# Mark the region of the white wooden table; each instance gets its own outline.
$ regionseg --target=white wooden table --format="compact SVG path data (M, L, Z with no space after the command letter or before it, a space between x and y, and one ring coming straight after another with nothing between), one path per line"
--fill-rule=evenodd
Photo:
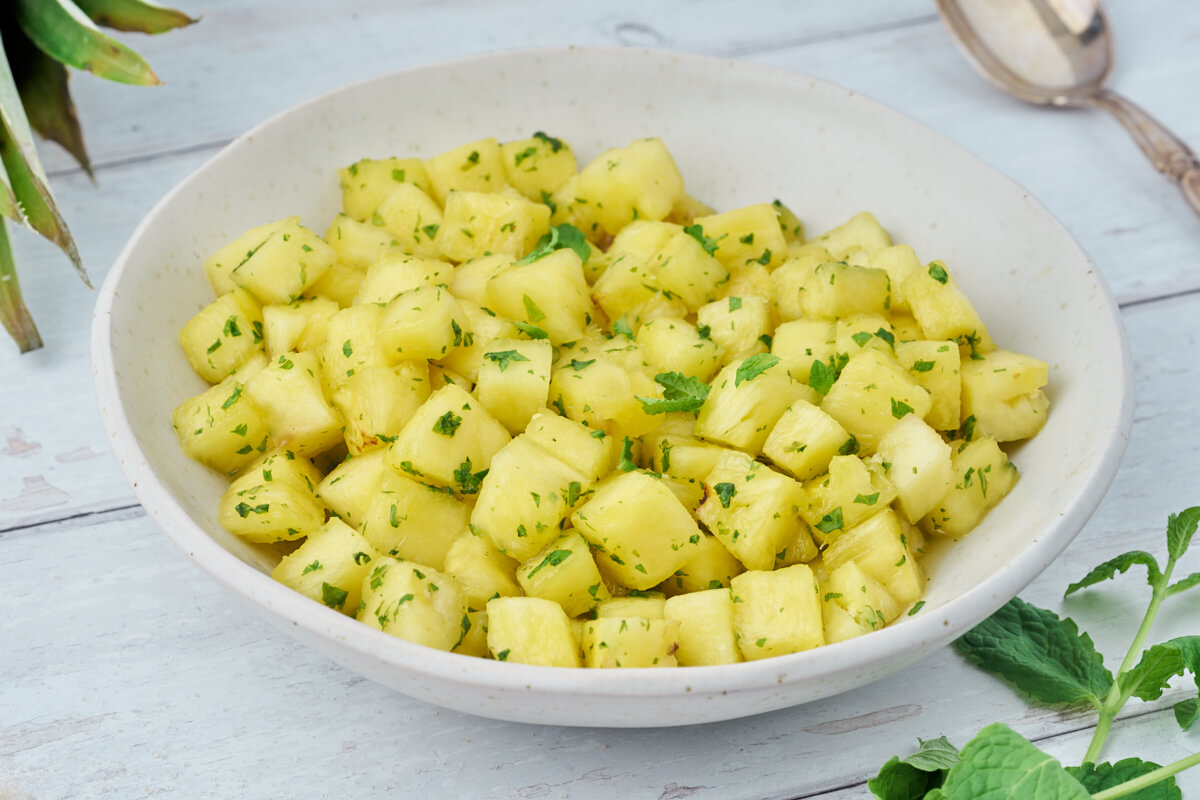
M15 234L25 293L48 346L26 357L0 340L0 798L171 797L414 797L845 798L866 796L865 779L887 759L941 733L961 744L988 721L1003 720L1069 763L1078 763L1090 734L1090 717L1027 708L1010 690L945 649L892 679L827 701L744 720L689 728L623 731L535 727L472 718L419 703L365 681L283 637L193 567L140 510L107 448L92 396L88 333L93 295L74 280L64 259L43 241ZM1102 592L1061 602L1066 584L1106 557L1134 547L1163 552L1165 514L1200 502L1200 344L1200 222L1114 123L1094 112L1045 112L1008 100L968 70L926 0L724 3L709 0L459 3L291 0L194 0L187 10L206 14L200 25L158 38L128 37L167 83L156 90L132 89L81 76L72 82L100 185L95 186L51 145L43 148L58 197L94 279L99 282L140 218L169 188L250 125L315 93L396 68L502 48L582 44L646 46L748 59L818 76L883 100L949 135L1027 187L1057 214L1093 256L1121 303L1136 365L1138 408L1129 451L1107 499L1065 555L1022 594L1032 601L1073 615L1116 663L1145 608L1145 585L1129 575ZM1200 147L1200 9L1190 0L1123 1L1110 9L1122 57L1112 83ZM1129 705L1104 754L1111 760L1135 754L1167 763L1200 748L1200 732L1180 733L1168 709L1186 692L1182 682L1158 703ZM1200 592L1168 604L1153 638L1199 632ZM1200 798L1199 770L1182 778L1184 793ZM1200 551L1184 567L1200 570Z

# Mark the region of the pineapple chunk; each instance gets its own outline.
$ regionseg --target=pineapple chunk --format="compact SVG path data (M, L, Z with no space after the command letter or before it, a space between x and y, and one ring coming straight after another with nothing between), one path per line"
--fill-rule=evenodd
M780 359L780 366L795 380L807 385L814 360L829 364L836 355L836 326L827 320L798 319L783 323L775 329L772 340L771 353Z
M932 400L929 392L893 358L877 350L866 350L850 359L821 403L821 408L857 438L864 453L873 453L882 436L906 415L913 414L923 419L932 408Z
M809 245L790 249L787 260L770 274L770 296L773 314L775 318L786 321L798 320L805 315L801 305L802 289L805 283L820 264L832 261L832 257L827 250L819 246Z
M742 660L734 633L734 605L732 601L732 592L727 588L700 591L676 596L667 600L664 609L665 618L679 622L679 647L675 655L680 666L702 666L737 663Z
M347 216L339 214L334 218L326 232L324 239L326 243L334 249L339 264L360 269L365 269L383 257L403 254L399 243L391 233L382 228L382 217L379 224L359 222Z
M664 296L680 299L688 312L694 312L706 303L716 300L719 294L718 287L730 280L730 274L721 263L711 256L708 250L694 237L685 231L679 231L669 238L648 263Z
M429 371L430 389L434 390L449 385L457 386L468 392L473 391L474 381L455 371L436 362L429 362Z
M513 434L520 433L536 413L546 408L549 390L552 355L552 345L545 340L496 339L489 343L479 368L475 394L486 409Z
M718 446L705 443L691 437L664 432L660 429L649 437L648 460L655 471L686 480L703 481L713 469L726 449Z
M729 281L723 286L722 297L761 297L767 304L768 312L774 325L773 309L771 307L771 272L767 267L756 262L745 266L732 273Z
M665 619L665 596L657 592L639 592L630 595L608 599L595 608L595 618L626 618Z
M401 432L390 453L389 462L394 469L412 475L425 483L462 490L477 482L474 475L490 467L492 458L510 439L508 432L473 397L460 387L450 384L434 391Z
M467 530L471 509L450 493L388 471L383 475L377 493L371 500L362 521L362 535L379 551L392 556L442 569L448 552L456 539Z
M804 483L800 514L812 529L813 536L822 544L828 544L844 532L886 508L896 497L896 489L885 476L882 468L872 463L865 463L855 455L832 457L827 472Z
M371 627L396 637L448 652L458 645L471 626L464 597L453 578L422 564L399 561L385 556L375 562L362 586L363 602L356 618Z
M339 184L342 190L342 208L346 215L360 222L367 220L398 187L406 185L425 190L430 184L422 162L418 159L385 158L381 159L362 159L347 167L338 169Z
M373 498L377 494L385 475L389 472L386 462L386 448L377 447L346 459L332 470L322 479L317 488L320 500L338 517L351 526L358 527L364 519Z
M310 352L283 354L247 381L246 392L265 417L272 438L279 447L288 449L299 455L315 455L331 449L342 441L342 421L339 415L326 401L319 378L319 364L316 355Z
M898 348L900 343L926 339L924 332L914 318L906 312L897 312L893 311L888 318L896 339Z
M471 516L472 529L487 536L501 552L519 561L530 559L559 536L565 519L584 497L590 483L583 473L556 458L529 437L519 435L495 454Z
M666 580L656 588L669 595L678 595L729 586L733 577L745 571L744 565L713 536L704 533L698 543L694 554Z
M542 200L551 210L551 225L570 224L584 232L591 242L596 243L604 241L609 235L600 225L597 217L598 209L585 198L579 196L580 175L570 177L549 199Z
M768 302L765 297L755 296L744 297L732 296L700 307L697 313L697 323L701 329L706 329L713 342L717 345L719 362L723 365L765 352L771 340L769 333L771 329L769 315Z
M724 367L711 384L711 389L698 415L695 428L696 435L703 439L754 453L759 453L768 435L787 407L797 400L816 401L816 396L810 388L793 380L778 365L778 359L770 354L760 354Z
M626 147L609 149L598 156L580 172L575 190L578 198L586 204L600 226L610 234L614 234L636 219L656 221L664 219L684 194L683 178L666 147L660 139L648 138L634 141Z
M325 510L317 501L315 488L321 477L309 461L289 451L276 450L233 480L219 503L218 522L227 530L250 542L265 543L297 540L317 530L325 522Z
M603 581L586 541L577 532L568 532L519 566L516 576L525 595L555 601L570 617L577 617L590 611L600 603L608 600L611 595Z
M517 563L497 550L486 537L469 530L459 535L451 545L444 558L445 571L459 583L471 609L483 610L491 598L499 596L505 597L520 596L522 591L515 574Z
M770 204L760 203L720 214L701 217L694 220L694 224L701 226L703 234L717 243L713 254L731 273L751 264L757 264L773 268L779 266L786 256L786 243L776 210Z
M666 219L670 222L682 225L690 224L698 217L715 215L715 210L701 201L689 195L685 192L675 204Z
M649 220L643 218L629 224L616 233L606 253L614 260L623 255L632 257L639 262L648 263L653 260L656 254L663 250L672 239L682 232L682 227L676 224Z
M488 281L513 265L514 259L504 255L490 255L474 259L459 265L455 268L449 284L452 293L466 306L468 301L478 306L486 304L486 289Z
M480 368L485 361L485 353L492 348L492 341L515 338L521 334L520 329L510 321L500 317L469 300L458 300L466 320L460 325L462 332L454 331L453 349L440 359L441 365L452 370L474 382L478 377Z
M679 622L663 619L605 617L584 622L581 642L586 666L590 668L629 668L674 667L679 665L674 654L679 646Z
M899 508L910 523L915 523L933 509L950 488L952 482L951 449L931 427L914 415L907 415L880 439L876 455L896 490Z
M538 131L532 138L504 143L499 147L508 183L526 197L536 202L543 203L558 189L578 172L578 165L573 150L567 142Z
M322 381L332 391L336 391L353 379L360 370L388 365L388 356L380 341L379 331L383 310L374 304L352 306L340 310L328 319L326 326L326 339L316 351L320 358Z
M336 262L303 294L301 299L325 298L334 301L341 309L351 306L365 276L363 268Z
M925 416L925 420L933 429L941 431L958 429L960 421L961 398L960 357L959 349L950 341L901 341L896 344L896 354L899 362L917 382L930 392L932 403L929 413Z
M626 472L601 485L591 499L571 516L572 524L599 554L598 563L603 574L620 584L638 590L649 589L670 576L695 554L701 535L690 513L661 481L641 472ZM645 526L645 520L654 520L653 528Z
M289 351L315 350L325 341L329 319L340 309L338 303L325 297L312 297L286 305L266 305L262 310L264 343L267 354L272 360Z
M763 446L762 453L798 480L807 480L825 471L834 455L849 455L858 452L858 442L834 419L816 406L802 399L797 399L786 409L770 432Z
M588 485L593 484L612 471L617 461L618 453L615 439L601 430L590 430L578 422L544 411L533 416L525 430L526 437L538 444L564 464L580 471L584 476Z
M242 262L229 275L235 283L249 290L263 303L289 303L295 301L329 269L337 259L337 252L316 234L296 222L288 222L276 229Z
M922 265L910 245L895 245L877 250L869 255L868 266L884 270L888 275L892 291L891 312L908 312L909 305L903 291L903 283L911 275L919 271Z
M834 328L835 336L835 352L847 354L848 359L867 349L876 349L888 356L894 356L896 338L891 323L883 317L872 314L858 314L837 321Z
M637 330L636 341L648 364L655 372L676 372L705 381L709 380L719 367L717 343L712 336L702 337L696 327L679 317L661 317L646 322Z
M467 319L462 307L450 292L443 286L424 286L402 293L390 302L381 317L378 335L381 346L390 353L393 361L443 358L455 345L457 340L461 345L463 326Z
M928 338L933 340L954 339L971 345L974 351L981 353L991 352L995 347L985 326L970 301L959 287L942 262L934 261L925 268L910 274L900 287L910 307L912 315L918 322Z
M315 601L348 615L356 614L362 599L362 584L374 561L383 557L361 535L339 519L333 518L311 534L296 550L284 557L271 573L271 577Z
M452 191L497 192L507 186L506 175L499 144L495 138L486 138L455 148L425 161L425 167L432 186L432 196L439 203L445 205Z
M489 601L487 605L488 622L487 645L491 657L500 661L554 667L580 667L579 652L568 617L556 602L535 597L500 597Z
M446 225L442 209L425 191L412 184L405 183L396 187L370 216L370 223L389 233L400 249L415 256L434 258L443 254L441 244L445 238Z
M749 569L768 570L775 566L776 555L796 536L799 507L802 488L800 484L755 461L743 453L728 451L721 457L713 471L705 479L705 500L695 515L721 543Z
M826 248L836 259L843 260L852 250L859 249L871 254L892 245L891 238L870 212L861 212L842 224L815 238L815 242Z
M218 250L204 262L204 271L214 295L219 296L227 294L238 287L231 277L231 271L252 254L275 230L288 224L297 224L300 217L289 217L252 228Z
M803 244L805 240L805 234L804 225L795 213L779 199L774 199L771 205L776 214L781 229L787 244Z
M486 611L474 611L469 609L465 619L466 630L462 633L459 643L453 648L452 652L478 658L486 658L490 655L487 646L488 619Z
M518 194L454 191L446 200L444 221L438 235L438 248L442 256L456 262L461 262L491 254L505 255L517 258L532 250L540 238L549 231L550 209L541 203L533 202Z
M665 295L658 277L646 261L629 254L620 254L614 257L610 255L610 263L593 287L592 299L610 320L624 319L636 329L649 320L661 317L685 317L689 311L682 301Z
M356 455L385 442L393 441L430 395L429 369L425 361L407 361L395 367L373 366L356 370L333 395L332 402L344 421L344 437L349 453Z
M590 321L591 305L579 255L565 247L528 263L519 262L488 280L486 293L488 307L505 317L523 322L544 334L556 345L580 339Z
M923 521L933 532L956 537L965 535L977 526L984 516L1010 492L1018 478L1017 469L1007 458L993 439L982 438L961 445L952 457L953 485Z
M818 265L811 273L806 275L800 287L799 302L802 315L806 317L835 319L861 313L883 315L889 310L891 294L888 274L882 269L849 265L844 262L829 262Z
M843 564L852 561L868 575L877 581L901 604L906 606L916 601L924 592L924 577L918 563L909 550L901 521L891 509L886 509L834 539L823 553L824 562L828 569L835 571Z
M263 349L262 314L259 304L249 292L240 288L220 297L189 320L180 331L179 341L189 362L198 375L211 383L216 383L226 378L256 353Z
M200 394L187 400L173 411L172 424L185 455L223 474L233 474L267 450L270 441L267 424L251 400L244 395L244 388L236 378L230 377Z
M822 601L822 612L824 633L826 644L831 644L855 638L869 632L861 627L846 609L837 602L837 593L825 592Z
M972 416L976 419L975 430L978 434L1002 442L1028 438L1036 434L1045 424L1049 402L1041 388L1048 382L1048 365L1042 361L1006 350L998 350L964 361L961 368L962 388L962 415L964 419Z
M454 266L436 258L411 255L383 257L368 268L353 300L353 304L386 304L404 292L424 286L433 286L453 282Z
M606 354L597 354L591 363L579 362L574 366L568 365L556 369L551 376L550 396L554 405L566 416L595 430L623 434L636 437L655 430L662 422L661 416L646 413L638 397L661 397L661 388L642 372L631 372L614 358Z
M864 632L881 629L894 620L902 613L904 606L877 581L869 575L853 560L848 560L830 572L822 587L826 599L839 605Z
M811 649L824 644L823 628L818 584L811 568L803 563L773 571L748 571L732 579L734 622L737 646L743 658L749 661Z

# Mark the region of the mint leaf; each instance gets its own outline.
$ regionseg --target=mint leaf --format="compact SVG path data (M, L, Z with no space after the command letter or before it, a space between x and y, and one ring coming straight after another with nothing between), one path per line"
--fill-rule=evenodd
M618 335L623 336L630 340L634 340L634 334L624 316L612 324L612 334L614 339Z
M722 507L728 509L732 498L736 495L736 487L733 483L723 482L713 486L713 490L718 497Z
M1182 730L1187 731L1200 719L1200 702L1195 698L1190 698L1177 703L1173 708L1176 719Z
M1071 584L1066 591L1064 596L1068 596L1079 590L1113 578L1119 573L1123 573L1136 564L1145 565L1148 571L1147 581L1153 588L1161 579L1161 572L1156 559L1150 553L1143 551L1130 551L1108 560L1094 568L1083 578L1079 581Z
M572 551L568 549L556 549L549 554L539 563L526 574L526 579L530 578L543 568L547 566L558 566L572 555Z
M1172 561L1180 559L1187 550L1200 522L1200 506L1194 506L1176 514L1171 514L1168 519L1167 535L1168 539L1168 555Z
M1182 592L1192 588L1200 584L1200 572L1195 572L1180 580L1171 585L1166 592L1168 596Z
M868 781L868 787L876 797L886 800L922 800L928 792L941 786L947 771L960 761L958 751L944 736L931 740L920 740L920 749L913 755L905 759L894 757L884 766L876 777Z
M485 353L484 358L488 359L496 364L501 372L506 371L507 367L513 362L526 362L530 360L515 349L495 352Z
M528 295L523 295L523 302L526 312L529 321L533 323L539 322L545 319L546 315Z
M1090 800L1091 795L1058 761L1003 724L997 723L986 727L961 750L961 762L948 771L943 786L932 796L948 800L978 800L985 797L989 800Z
M684 227L683 232L697 241L708 255L712 256L719 247L719 241L724 238L724 235L714 239L705 235L701 226L697 224Z
M584 264L591 256L591 249L587 242L586 237L578 228L568 223L550 227L548 232L540 238L531 252L521 259L515 262L517 266L532 263L548 255L557 250L567 248L573 250Z
M339 609L343 609L348 595L347 591L323 581L322 586L322 600L325 605L331 608Z
M1154 646L1145 651L1137 665L1119 677L1122 693L1127 696L1135 696L1144 700L1153 700L1160 697L1172 678L1187 671L1192 672L1200 697L1200 636L1193 635L1176 638ZM1188 719L1187 706L1182 711L1176 710L1177 720L1185 730L1195 721L1194 717Z
M956 649L975 665L1002 678L1034 700L1053 705L1089 703L1098 708L1111 687L1113 679L1088 635L1080 632L1074 621L1014 598L989 618L955 642Z
M780 362L778 356L767 353L760 353L746 358L738 367L735 374L735 387L746 381L751 381Z
M948 769L960 762L959 750L951 744L944 735L935 739L927 740L918 740L921 746L917 752L903 761L919 769L931 772L937 770Z
M834 370L826 362L815 359L810 369L809 380L809 386L815 391L822 395L827 394L832 387L836 380L837 376Z
M486 468L478 472L472 472L471 460L468 456L452 473L455 482L463 494L477 494L481 487L482 482L490 470Z
M1066 771L1078 781L1090 795L1103 790L1113 788L1160 768L1160 765L1135 758L1127 758L1112 764L1108 763L1094 764L1086 763L1079 767L1067 767ZM1139 791L1123 796L1128 800L1182 800L1182 795L1173 776Z
M512 324L531 339L548 339L548 334L544 329L534 325L518 321L513 321Z
M637 396L637 400L641 403L644 412L649 415L676 412L696 412L702 407L711 388L697 377L684 375L678 372L666 372L655 375L655 382L663 387L665 396L661 399Z
M633 444L631 439L626 436L623 440L622 450L617 468L624 472L629 472L635 470L637 466L633 459L632 448Z

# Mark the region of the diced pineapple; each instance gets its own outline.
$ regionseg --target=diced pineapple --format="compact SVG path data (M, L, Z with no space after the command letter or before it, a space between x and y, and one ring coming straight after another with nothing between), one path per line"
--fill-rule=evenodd
M675 654L679 646L679 623L674 620L659 619L606 617L584 622L581 644L583 648L585 665L590 668L642 668L679 666Z
M688 436L665 433L660 430L647 437L649 463L656 471L686 480L703 481L716 465L722 454L726 452L725 448L703 442Z
M911 413L923 419L932 408L932 400L929 392L893 358L877 350L866 350L851 358L821 402L821 408L857 438L864 453L873 453L881 437L905 416Z
M679 317L663 317L646 322L637 330L636 341L649 365L657 372L676 372L705 381L709 380L718 368L718 347L712 336L702 337L695 326Z
M893 310L888 318L895 336L898 348L900 343L926 339L923 329L908 312L896 312L893 305Z
M772 290L771 271L766 267L756 262L745 266L732 273L729 282L723 285L722 297L759 297L764 299L767 304L769 317L771 317L773 326L775 318L770 299Z
M580 667L579 652L568 617L556 602L535 597L501 597L489 601L487 605L488 621L487 645L491 657L500 661L554 667Z
M441 204L445 204L451 191L496 192L507 186L506 174L498 141L494 138L487 138L463 145L426 160L424 164L432 186L432 197Z
M267 425L251 400L245 396L242 384L232 377L187 400L174 410L172 417L173 426L185 455L223 474L232 474L265 452L270 442Z
M790 566L802 563L810 563L819 558L820 552L809 526L801 518L795 517L795 533L781 551L775 554L775 568Z
M930 340L955 339L971 345L974 351L986 353L996 349L984 324L970 301L959 287L942 262L935 261L907 276L901 288L913 315Z
M683 195L684 187L682 175L663 142L656 138L639 139L624 148L613 148L602 153L579 173L576 189L577 196L591 207L597 221L609 234L614 234L636 219L656 221L664 219Z
M963 363L961 368L962 388L962 418L975 417L975 431L980 435L1002 442L1028 438L1036 434L1045 424L1049 402L1042 390L1048 380L1048 365L1040 360L1006 350L997 350L985 355L979 354Z
M242 262L229 275L235 283L249 290L263 303L290 303L297 299L329 269L337 259L337 252L316 234L296 222L288 222L276 229Z
M563 463L582 472L588 487L610 472L616 464L618 453L618 446L614 438L601 430L591 430L576 421L544 411L534 415L526 427L525 435Z
M818 584L811 568L804 563L773 571L748 571L734 578L732 584L734 623L737 646L743 658L748 661L811 649L824 644L822 619Z
M394 440L430 394L429 369L425 361L407 361L395 366L372 366L358 369L333 393L332 402L344 422L344 437L349 452L356 455L380 444Z
M799 399L815 402L816 396L809 387L795 381L778 366L778 359L768 354L761 354L725 366L711 384L711 390L698 415L695 432L699 438L755 453L760 452L769 432L789 405Z
M431 487L414 479L391 473L385 473L376 494L371 500L362 522L362 534L380 552L440 569L444 567L446 555L454 541L467 530L471 509L451 493Z
M415 256L434 258L443 255L441 245L446 236L446 225L442 210L427 192L412 184L404 183L395 187L369 217L369 222L389 233L402 251Z
M877 250L869 255L868 266L886 271L889 277L892 294L890 307L892 312L908 312L909 305L902 289L904 281L911 275L919 271L921 265L912 247L908 245L894 245Z
M661 481L640 472L626 472L601 485L592 498L572 515L572 524L599 553L597 560L603 574L621 584L637 590L649 589L670 576L694 555L701 535L695 521L687 510ZM646 526L645 520L654 520L653 527Z
M180 331L179 341L189 362L197 373L210 383L216 383L227 377L253 355L263 349L262 314L259 304L249 292L240 288L218 298L190 319Z
M876 455L896 490L899 508L910 523L915 523L933 509L951 486L953 475L951 464L951 449L931 427L914 415L907 415L880 439Z
M818 476L805 483L799 513L812 529L813 534L821 544L828 544L845 531L886 508L896 498L896 490L878 465L864 462L855 455L832 457L827 473Z
M468 392L474 391L474 382L464 375L436 362L429 362L429 377L431 390L435 391L439 388L450 385L457 386Z
M331 391L336 391L353 379L361 370L389 365L388 354L380 341L379 332L383 310L374 304L352 306L338 311L326 322L326 339L317 350L321 365L321 376L324 383Z
M474 382L478 377L480 368L485 362L485 354L492 349L492 342L502 339L512 339L521 335L520 329L510 321L498 316L472 301L459 299L465 319L461 324L462 332L454 331L453 349L440 359L440 363Z
M701 226L704 235L717 243L713 255L731 272L751 264L757 264L773 268L779 266L786 256L786 243L776 210L770 204L760 203L720 214L697 218L693 223Z
M438 236L438 249L442 256L456 262L461 262L491 254L500 254L517 258L532 250L540 238L549 231L550 209L539 202L532 202L519 194L455 191L446 200L444 221Z
M708 534L702 534L694 553L683 565L657 587L661 591L669 595L676 595L729 586L733 577L745 571L744 565L714 537Z
M883 315L889 310L891 293L888 275L883 269L849 265L844 262L829 262L818 265L811 273L806 275L800 287L799 302L803 316L808 317L835 319L861 313Z
M401 432L390 453L389 462L396 471L407 473L427 483L461 490L476 482L474 475L489 468L493 457L510 439L508 432L464 389L451 384L434 391Z
M386 463L386 448L378 447L346 459L323 478L317 487L320 500L338 517L348 524L357 528L363 521L373 498L377 493L385 474L390 471Z
M490 255L474 259L459 265L455 268L449 284L451 291L461 302L468 301L480 306L486 305L486 287L489 280L513 265L514 259L504 255Z
M669 222L681 225L689 225L698 217L715 215L715 210L701 201L689 195L685 192L675 204L666 218Z
M451 545L444 558L445 571L456 579L463 591L469 607L478 610L483 610L491 598L498 596L520 596L523 591L516 578L517 562L501 553L493 546L488 538L468 529L460 534Z
M741 360L753 355L766 352L771 341L769 334L771 329L768 302L765 297L757 296L741 297L731 296L702 306L697 312L697 324L708 333L718 350L718 359L722 365Z
M529 437L521 435L514 439L495 454L471 516L472 528L487 536L501 552L521 562L531 558L559 536L567 516L585 497L588 481L584 474L556 458Z
M661 252L673 238L682 232L682 227L676 224L658 221L653 221L643 218L626 225L616 234L606 252L613 259L623 255L630 256L641 263L650 263L657 253Z
M891 323L884 317L872 314L859 314L838 320L835 324L835 352L844 353L851 357L867 349L876 349L888 356L894 356L896 338Z
M360 267L346 265L340 262L336 262L303 294L301 299L325 298L334 301L341 309L352 305L366 272Z
M586 541L577 532L568 532L519 566L516 576L526 595L554 601L571 617L581 616L612 596L603 581Z
M838 604L836 593L824 592L822 599L822 612L824 633L826 644L831 644L855 638L869 632L861 627L844 607Z
M278 446L292 451L299 455L315 455L331 449L342 441L342 419L326 400L318 377L320 368L316 355L310 352L283 354L247 381L246 392L265 418L273 440Z
M649 268L655 276L663 294L670 299L678 298L689 312L694 312L703 305L716 300L720 293L719 288L730 279L729 273L696 238L684 231L679 231L669 238L648 262Z
M543 203L568 180L577 174L578 168L574 152L567 142L538 131L532 138L503 143L500 147L503 162L508 183L528 198L536 202Z
M459 643L453 648L452 652L477 658L486 658L490 655L487 646L488 619L486 611L474 611L469 609L465 619L467 630L462 634Z
M776 214L782 232L787 244L803 244L805 239L804 225L794 212L779 199L774 199L771 205Z
M609 235L601 226L597 217L598 209L585 198L579 196L580 175L575 175L569 179L547 199L543 197L543 201L551 210L551 225L570 224L584 232L591 242L598 243L606 240Z
M342 206L344 214L358 221L367 220L396 189L405 184L420 189L427 189L430 184L422 162L418 159L385 158L381 159L363 159L349 166L338 170L339 184L342 190Z
M631 372L610 356L598 353L591 363L576 366L566 365L555 370L552 375L549 395L552 403L568 417L593 429L612 434L638 436L651 432L662 423L661 415L646 414L637 397L661 397L661 388L642 372Z
M665 297L657 276L647 262L636 256L628 254L613 255L604 273L596 280L591 298L610 320L626 319L628 324L635 330L647 321L660 317L684 317L689 311L681 301Z
M317 530L325 522L325 510L316 497L316 488L321 476L307 459L290 451L275 450L233 480L219 503L217 520L227 530L250 542L265 543L297 540Z
M776 319L787 321L799 319L805 315L801 305L802 287L818 266L832 260L832 256L822 246L808 245L794 248L790 248L787 260L770 274L770 296L773 314Z
M449 652L462 640L470 626L466 602L454 579L425 565L383 557L374 564L363 584L363 602L356 618L369 626L402 639Z
M382 558L381 554L357 532L340 520L333 518L309 535L299 548L284 557L271 573L272 578L317 602L351 616L357 613L362 599L362 585L375 560Z
M339 309L338 303L325 297L314 297L286 305L267 305L262 308L263 336L267 355L273 360L289 351L313 350L325 343L328 321Z
M966 534L976 527L990 509L1000 502L1012 489L1018 478L1017 469L1007 458L993 439L981 438L962 445L952 456L953 485L924 520L932 532L958 537Z
M864 632L881 629L898 617L903 612L903 605L854 561L850 560L833 569L821 587L825 597L840 606Z
M729 588L721 588L694 592L673 597L666 601L664 612L666 618L679 622L679 647L675 655L680 666L702 666L737 663L742 660L734 634L734 606Z
M591 303L579 256L571 249L563 248L528 263L518 263L491 278L487 285L487 306L501 315L533 326L557 345L580 338L590 322Z
M834 572L843 564L852 561L868 575L877 581L902 605L910 605L924 594L924 576L916 560L908 549L900 520L891 509L885 509L833 540L823 553L824 564Z
M424 286L433 286L452 283L455 267L437 258L409 255L383 257L368 268L353 301L356 304L386 304L404 292Z
M891 238L871 213L863 211L857 214L849 220L819 236L815 237L814 241L825 247L837 259L843 259L851 250L861 249L869 254L892 245Z
M771 353L780 359L780 365L794 380L807 384L814 360L828 364L836 354L836 326L827 320L798 319L783 323L776 328L772 338Z
M478 374L475 394L486 409L513 434L520 433L527 425L534 414L546 408L548 399L552 356L552 345L545 340L495 339L487 346Z
M381 258L392 255L399 255L403 252L394 236L382 227L382 217L378 224L360 222L339 213L332 221L324 237L325 242L335 250L339 263L351 267L365 269Z
M788 407L771 430L762 448L763 454L798 480L807 480L826 470L831 459L836 455L847 455L857 453L859 443L834 419L816 406L799 398Z
M467 319L462 307L450 292L443 286L424 286L403 293L390 302L383 312L379 327L379 341L394 362L405 360L438 359L444 357L455 345L456 338L461 344L463 327Z
M924 420L937 431L956 430L960 422L961 397L960 356L958 348L951 341L923 341L897 342L896 355L899 362L919 384L929 391L932 405Z
M238 287L231 277L232 270L248 257L276 230L286 224L295 224L299 222L299 217L289 217L252 228L218 250L204 262L204 271L214 295L219 296L227 294Z
M595 610L595 618L628 618L665 619L665 595L658 592L640 592L630 595L608 599L599 604Z

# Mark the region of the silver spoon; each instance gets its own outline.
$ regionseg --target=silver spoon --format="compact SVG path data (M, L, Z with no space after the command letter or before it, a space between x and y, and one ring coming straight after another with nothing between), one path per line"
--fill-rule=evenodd
M1180 186L1191 207L1200 215L1200 160L1190 148L1142 109L1103 86L1114 65L1113 39L1101 0L937 0L938 10L965 56L981 74L1001 89L1029 103L1057 107L1095 107L1109 111L1127 129L1158 171Z

